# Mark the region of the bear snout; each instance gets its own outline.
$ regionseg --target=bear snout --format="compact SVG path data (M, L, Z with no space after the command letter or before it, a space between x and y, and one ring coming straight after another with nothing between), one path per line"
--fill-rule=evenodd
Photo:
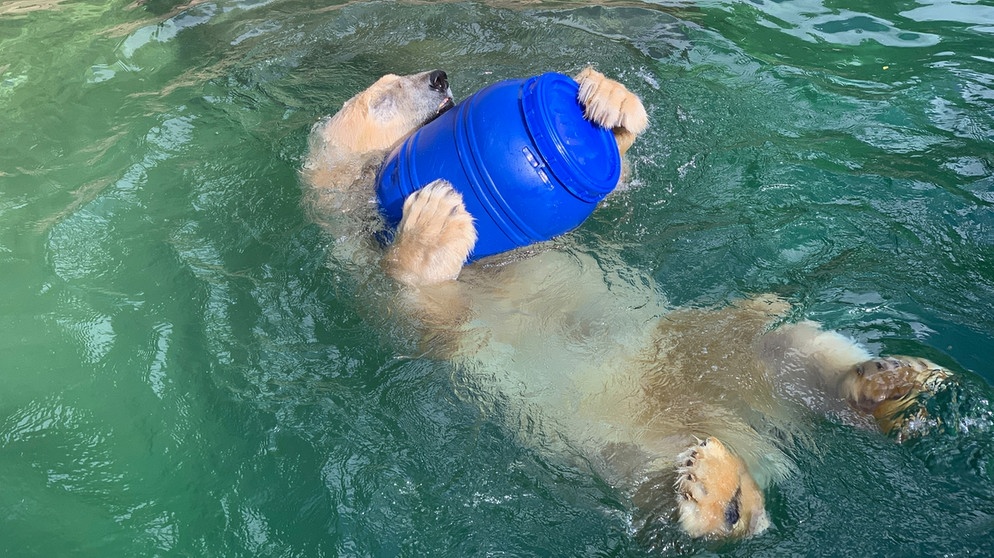
M448 84L447 75L444 71L438 70L434 70L428 75L429 83L429 87L434 90L440 92L446 92L449 86Z

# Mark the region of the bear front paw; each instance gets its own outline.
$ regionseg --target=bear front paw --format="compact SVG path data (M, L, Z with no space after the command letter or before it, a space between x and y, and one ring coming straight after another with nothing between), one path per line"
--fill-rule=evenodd
M476 241L477 235L472 218L466 209L460 193L447 181L436 180L408 197L404 204L402 216L394 241L388 249L384 264L389 275L399 282L411 286L423 286L456 279Z
M678 511L680 526L692 537L716 536L746 536L762 533L769 525L762 493L741 459L733 454L716 438L710 437L689 448L678 456L676 490L678 497Z
M603 127L616 131L620 129L634 136L643 132L648 124L648 115L639 97L630 91L622 84L606 77L592 68L586 68L575 78L580 86L578 97L585 110L585 118Z

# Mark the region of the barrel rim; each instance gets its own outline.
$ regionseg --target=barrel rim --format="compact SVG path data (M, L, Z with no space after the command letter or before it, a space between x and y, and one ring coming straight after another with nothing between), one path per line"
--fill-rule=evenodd
M602 200L615 189L621 177L621 156L613 132L587 120L583 113L584 109L579 99L579 84L569 76L556 72L548 72L526 79L521 87L519 101L524 116L525 126L556 179L573 195L588 203L596 203ZM576 146L567 146L568 141L559 134L555 123L561 110L574 110L578 112L579 120L590 123L590 134L580 134L590 140L589 145L605 154L608 158L603 166L608 171L598 176L588 170L589 166L581 164L576 158ZM564 101L556 89L564 86L571 96L570 101Z

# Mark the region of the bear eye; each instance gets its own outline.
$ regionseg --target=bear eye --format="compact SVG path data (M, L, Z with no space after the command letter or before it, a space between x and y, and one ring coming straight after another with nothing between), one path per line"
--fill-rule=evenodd
M725 521L728 526L734 526L740 519L740 510L741 488L738 488L732 499L725 508Z

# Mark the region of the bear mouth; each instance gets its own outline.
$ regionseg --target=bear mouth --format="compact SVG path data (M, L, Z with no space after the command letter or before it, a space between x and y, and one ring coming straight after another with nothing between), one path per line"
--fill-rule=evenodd
M454 102L452 97L447 96L438 106L436 112L436 116L440 115L450 109L454 107Z
M425 124L426 124L434 120L455 106L454 102L452 97L447 96L443 100L437 107L435 114L428 118Z

